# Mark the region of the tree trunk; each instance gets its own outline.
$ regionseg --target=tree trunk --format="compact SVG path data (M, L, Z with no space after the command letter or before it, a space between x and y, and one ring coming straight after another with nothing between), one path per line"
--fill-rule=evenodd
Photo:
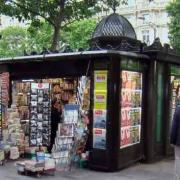
M60 28L60 27L61 26L54 26L54 31L52 40L51 49L53 51L57 50L59 43Z

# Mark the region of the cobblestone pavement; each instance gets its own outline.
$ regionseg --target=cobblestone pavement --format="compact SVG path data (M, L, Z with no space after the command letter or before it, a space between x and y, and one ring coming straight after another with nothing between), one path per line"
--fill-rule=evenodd
M174 168L174 160L164 160L159 162L151 164L145 164L137 163L130 167L125 169L118 172L110 173L103 172L99 172L83 169L74 169L70 172L58 172L53 176L42 176L38 179L49 180L173 180ZM0 180L31 180L36 179L38 178L19 175L17 174L16 169L14 163L7 162L4 166L0 166Z

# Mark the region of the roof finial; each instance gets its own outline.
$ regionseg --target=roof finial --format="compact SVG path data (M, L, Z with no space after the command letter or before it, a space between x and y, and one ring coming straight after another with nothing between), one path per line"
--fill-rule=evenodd
M116 10L116 0L114 0L113 3L113 11L115 14Z

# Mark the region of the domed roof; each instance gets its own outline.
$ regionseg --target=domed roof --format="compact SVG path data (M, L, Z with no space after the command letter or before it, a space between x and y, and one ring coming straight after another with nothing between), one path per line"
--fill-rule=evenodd
M133 39L136 39L136 35L135 31L129 21L124 17L115 13L112 14L102 19L98 25L97 26L93 34L92 39L95 39L101 37L125 37Z

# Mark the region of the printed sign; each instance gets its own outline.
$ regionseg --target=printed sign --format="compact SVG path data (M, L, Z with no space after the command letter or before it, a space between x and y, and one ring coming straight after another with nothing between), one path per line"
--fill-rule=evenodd
M106 110L107 98L107 93L102 91L96 91L98 92L94 92L94 108L97 109L102 109Z
M95 71L94 78L95 85L95 89L96 91L99 90L107 90L107 71Z

